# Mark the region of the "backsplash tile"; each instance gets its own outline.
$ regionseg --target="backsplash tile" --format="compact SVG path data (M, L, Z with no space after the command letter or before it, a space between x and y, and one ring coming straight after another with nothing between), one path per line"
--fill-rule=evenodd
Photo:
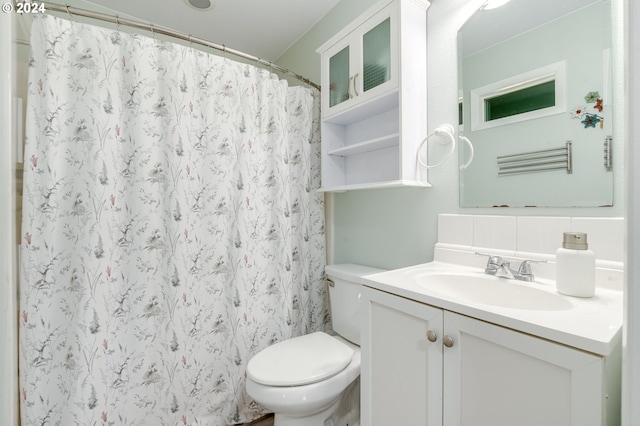
M469 215L443 214L440 214L438 220L438 242L445 244L449 244L463 246L470 248L473 244L473 216Z
M553 260L557 249L562 245L562 233L567 231L584 232L588 234L589 248L595 252L598 261L615 262L621 265L624 260L624 219L616 217L560 217L526 216L469 215L440 214L438 226L438 246L459 246L459 249L485 251L491 250L497 254L531 257L531 254L539 254L541 258Z
M516 237L517 233L516 220L516 216L503 216L479 215L473 217L473 247L480 248L491 248L515 252L516 248Z
M571 231L587 233L587 240L589 247L595 254L597 259L613 261L623 261L624 257L624 218L595 218L581 217L571 219Z
M517 219L517 251L525 253L539 253L555 255L556 250L561 246L563 232L571 231L571 219L566 217L519 216Z

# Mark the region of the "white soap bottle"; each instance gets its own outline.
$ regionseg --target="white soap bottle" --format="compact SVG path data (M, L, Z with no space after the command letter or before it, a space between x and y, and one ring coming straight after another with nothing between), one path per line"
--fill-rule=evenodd
M556 250L556 284L558 292L566 295L580 297L592 297L595 293L595 254L588 247L586 233L572 232L564 232L562 247Z

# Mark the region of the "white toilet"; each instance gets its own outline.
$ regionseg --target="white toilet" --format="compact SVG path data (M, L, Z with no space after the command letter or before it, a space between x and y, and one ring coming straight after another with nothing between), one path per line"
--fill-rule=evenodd
M322 332L318 332L277 343L256 354L248 363L246 389L249 396L264 407L275 413L274 426L356 426L360 424L359 388L360 362L360 297L361 277L382 270L354 264L327 265L325 271L328 278L333 330L339 335L332 335Z

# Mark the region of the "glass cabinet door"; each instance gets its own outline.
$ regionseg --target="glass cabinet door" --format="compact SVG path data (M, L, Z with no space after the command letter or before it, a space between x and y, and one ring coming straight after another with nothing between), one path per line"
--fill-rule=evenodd
M350 57L349 46L347 46L329 58L329 107L332 107L341 103L349 99L350 69L349 65Z
M398 66L398 32L397 6L396 2L391 2L364 20L358 27L345 33L334 43L321 51L322 57L322 97L323 119L339 114L359 104L368 103L381 95L386 95L396 89L399 81Z
M391 19L387 18L379 24L364 34L362 40L363 52L363 76L362 89L365 92L386 82L391 79L391 32L390 23Z

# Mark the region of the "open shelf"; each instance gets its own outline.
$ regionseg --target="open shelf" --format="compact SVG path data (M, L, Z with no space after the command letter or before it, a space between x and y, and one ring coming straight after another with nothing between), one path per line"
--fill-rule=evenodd
M350 145L328 151L328 155L339 156L343 157L360 154L386 148L397 146L399 143L399 133L395 133L388 135Z
M320 192L344 192L352 190L379 189L399 188L403 187L426 188L430 188L432 185L426 182L421 182L406 180L397 180L395 181L375 182L358 184L342 185L331 187L323 187L317 190Z

